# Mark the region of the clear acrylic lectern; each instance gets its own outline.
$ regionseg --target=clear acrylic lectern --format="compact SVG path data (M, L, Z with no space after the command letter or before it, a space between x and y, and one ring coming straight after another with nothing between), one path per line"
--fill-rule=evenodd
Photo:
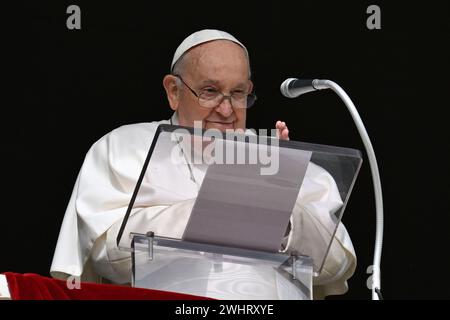
M341 219L362 162L361 152L353 149L291 141L284 141L250 132L242 133L227 133L169 125L160 125L154 137L117 238L118 249L130 251L132 264L130 277L133 286L202 296L220 299L313 299L313 279L321 273L337 227ZM157 185L164 190L182 193L183 179L188 179L192 185L200 185L199 190L183 197L192 197L195 203L183 237L171 238L150 229L145 223L132 221L135 213L152 206L152 186ZM302 220L301 229L296 223L295 237L291 236L291 214ZM257 178L246 173L246 167L253 171L256 165L262 176ZM322 194L318 192L326 183L328 190ZM225 166L226 171L217 170L218 166ZM217 187L221 194L214 193Z

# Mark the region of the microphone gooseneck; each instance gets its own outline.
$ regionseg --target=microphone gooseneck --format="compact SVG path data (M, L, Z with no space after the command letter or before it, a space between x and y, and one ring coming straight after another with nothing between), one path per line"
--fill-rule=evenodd
M294 98L306 93L317 90L328 89L332 89L342 100L345 104L353 119L360 135L366 150L369 161L373 181L376 210L376 227L375 246L373 262L373 266L367 268L373 271L371 278L372 299L377 300L382 299L381 290L381 272L380 268L383 239L383 228L384 224L383 203L381 183L378 166L374 150L371 142L363 123L355 106L350 98L340 86L331 80L302 80L295 78L289 78L281 84L280 89L283 96L290 98Z

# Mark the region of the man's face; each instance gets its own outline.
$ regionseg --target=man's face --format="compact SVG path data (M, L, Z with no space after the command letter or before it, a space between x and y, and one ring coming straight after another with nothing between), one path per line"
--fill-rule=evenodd
M249 67L247 57L242 47L230 41L219 40L205 43L191 49L183 62L182 70L180 75L186 84L198 94L203 90L215 90L229 96L235 91L250 93L253 85L249 78ZM199 105L198 98L183 84L179 82L175 89L176 77L169 75L164 78L164 85L168 94L169 101L172 109L178 111L179 125L193 127L195 121L201 121L204 129L215 128L220 130L233 129L245 129L246 117L246 108L233 108L230 99L224 99L220 104L213 108L206 108Z

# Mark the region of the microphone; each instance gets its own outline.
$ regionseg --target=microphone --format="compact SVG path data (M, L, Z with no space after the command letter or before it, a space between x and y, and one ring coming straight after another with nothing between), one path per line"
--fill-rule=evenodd
M355 106L345 91L336 83L330 80L302 80L295 78L289 78L281 84L280 88L282 95L288 98L295 98L301 95L312 91L326 89L331 89L339 96L346 106L352 117L366 149L372 176L374 190L376 213L376 223L375 246L373 264L367 269L374 273L371 280L372 299L377 300L382 299L381 292L381 272L380 268L383 240L384 217L383 202L381 183L377 161L373 147L364 125Z
M330 80L320 80L316 79L314 80L310 79L306 79L288 78L281 84L280 89L283 96L290 98L294 98L306 93L318 90L329 88L328 81Z

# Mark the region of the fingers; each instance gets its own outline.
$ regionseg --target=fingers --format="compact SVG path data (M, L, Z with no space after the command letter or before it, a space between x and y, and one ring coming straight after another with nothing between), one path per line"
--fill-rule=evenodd
M280 139L285 140L289 140L289 130L286 128L281 132Z
M277 121L275 125L275 126L277 130L277 137L280 139L285 140L289 140L289 131L287 126L285 122L279 121Z
M275 127L277 128L275 129L284 130L282 129L287 128L286 124L284 123L286 122L278 121L277 120Z

